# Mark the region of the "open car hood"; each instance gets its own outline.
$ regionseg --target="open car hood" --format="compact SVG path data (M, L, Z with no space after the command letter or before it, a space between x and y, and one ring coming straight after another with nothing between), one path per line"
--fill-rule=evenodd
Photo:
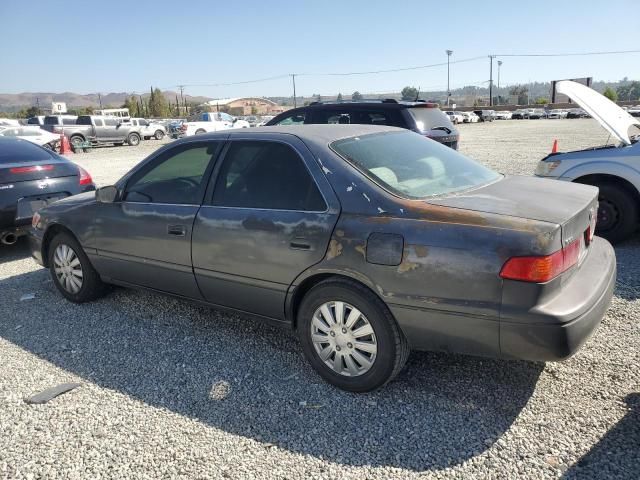
M566 95L578 104L590 115L595 119L608 131L626 145L631 145L631 141L629 137L629 128L634 125L640 127L640 119L632 116L610 100L589 87L569 80L556 82L556 92Z

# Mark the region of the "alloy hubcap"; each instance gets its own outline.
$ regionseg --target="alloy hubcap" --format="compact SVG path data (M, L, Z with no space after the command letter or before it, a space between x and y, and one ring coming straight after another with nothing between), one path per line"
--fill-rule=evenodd
M78 293L82 287L83 279L83 273L80 261L75 251L69 246L61 243L56 249L54 253L54 271L60 285L67 291L74 294Z
M359 376L370 370L374 363L377 355L377 340L373 328L365 316L356 307L344 302L334 301L324 303L315 311L311 325L311 336L314 347L321 360L336 373L345 376Z

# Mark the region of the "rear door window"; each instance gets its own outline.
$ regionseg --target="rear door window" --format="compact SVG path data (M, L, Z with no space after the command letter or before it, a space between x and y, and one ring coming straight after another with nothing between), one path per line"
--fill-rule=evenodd
M347 124L358 123L355 114L347 109L331 109L329 110L319 109L314 112L313 121L314 124Z
M100 127L103 126L103 123L101 119L94 119L94 122L96 127Z
M357 115L355 123L372 125L376 125L393 126L394 123L391 117L390 112L378 111L359 111Z
M290 146L277 142L255 141L237 141L232 144L226 155L216 181L212 202L214 206L299 211L325 211L327 206L313 178L301 157Z
M290 115L284 118L277 123L277 125L301 125L305 123L306 116L305 112L299 112Z

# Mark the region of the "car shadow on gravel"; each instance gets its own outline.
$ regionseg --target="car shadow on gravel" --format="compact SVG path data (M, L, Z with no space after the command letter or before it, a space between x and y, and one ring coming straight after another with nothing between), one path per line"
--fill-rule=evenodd
M640 477L640 393L634 393L627 396L625 401L629 410L625 416L612 428L606 434L596 445L565 473L563 478L568 480L581 479L610 478L636 480Z
M0 264L7 262L12 261L18 260L26 258L30 256L29 246L26 237L20 237L16 243L12 245L6 245L0 244Z
M460 463L485 451L509 429L531 396L544 366L536 363L502 361L433 353L414 353L398 378L381 390L367 394L349 394L325 384L306 363L293 333L252 320L154 294L117 289L101 301L77 306L62 299L44 269L0 281L7 298L0 327L1 337L38 357L99 386L117 391L154 407L164 408L224 431L257 440L267 449L276 447L345 465L391 466L419 471L436 470ZM24 291L37 292L34 300L19 302L19 297Z

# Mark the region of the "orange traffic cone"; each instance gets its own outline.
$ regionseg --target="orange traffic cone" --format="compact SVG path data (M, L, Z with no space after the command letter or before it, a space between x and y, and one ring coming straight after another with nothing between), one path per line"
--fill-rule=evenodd
M62 155L73 153L71 146L67 137L63 134L61 134L60 143L60 148L59 153Z
M557 153L558 142L556 138L553 143L552 149L551 153Z

